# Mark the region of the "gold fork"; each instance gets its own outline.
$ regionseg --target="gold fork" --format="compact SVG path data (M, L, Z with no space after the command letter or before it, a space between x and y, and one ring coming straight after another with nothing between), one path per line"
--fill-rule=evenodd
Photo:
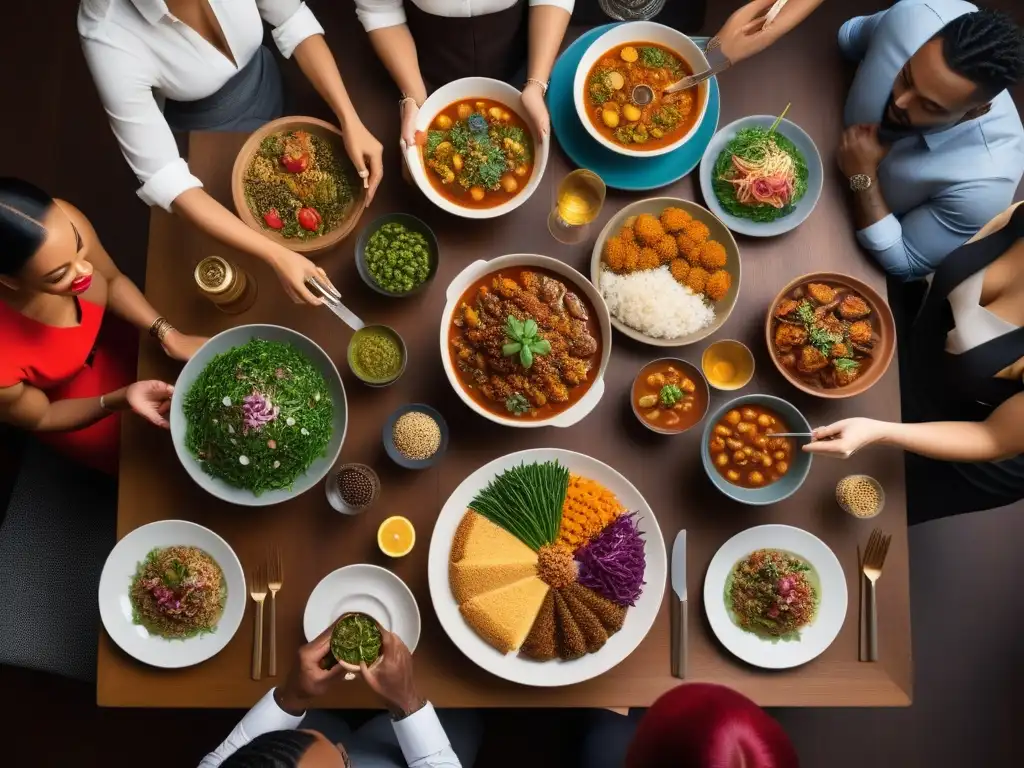
M254 638L252 668L252 680L261 680L263 640L264 603L267 592L266 574L264 565L258 565L251 574L250 587L251 598L256 602L256 614L254 622Z
M869 628L868 637L868 661L878 661L878 639L876 589L876 583L880 577L891 540L891 535L884 535L880 529L874 529L870 537L863 556L862 571L868 581L867 604Z
M275 677L277 673L276 609L276 595L283 585L283 563L280 549L274 548L268 559L269 563L269 572L268 587L270 594L270 614L269 677Z

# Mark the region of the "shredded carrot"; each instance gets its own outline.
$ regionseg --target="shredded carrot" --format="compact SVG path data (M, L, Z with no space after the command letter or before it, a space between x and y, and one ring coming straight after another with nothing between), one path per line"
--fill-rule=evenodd
M558 542L569 547L574 551L587 542L625 511L623 507L615 495L605 487L594 481L571 474L563 510Z

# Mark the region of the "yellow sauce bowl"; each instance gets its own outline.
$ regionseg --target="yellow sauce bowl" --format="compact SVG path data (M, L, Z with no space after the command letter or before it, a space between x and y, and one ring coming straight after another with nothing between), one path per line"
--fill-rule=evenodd
M729 339L718 341L707 347L703 353L701 367L709 385L718 390L731 391L740 389L748 384L752 378L755 368L754 358L749 348L739 341Z

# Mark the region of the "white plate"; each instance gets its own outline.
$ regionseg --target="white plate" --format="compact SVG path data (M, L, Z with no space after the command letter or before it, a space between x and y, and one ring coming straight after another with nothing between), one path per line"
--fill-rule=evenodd
M369 564L354 564L336 570L324 577L317 585L308 598L303 617L303 627L307 642L311 642L346 612L360 612L371 616L385 629L399 636L411 651L415 651L421 633L421 620L419 610L414 596L404 581L387 569Z
M725 648L747 663L764 668L780 669L798 666L814 659L828 648L841 630L846 617L848 597L845 577L840 563L829 547L817 537L799 528L783 525L771 524L751 528L734 535L717 552L709 565L704 584L704 606L711 628ZM820 603L814 621L800 632L800 640L773 642L738 627L730 618L725 602L725 584L734 566L757 549L780 549L803 558L814 568L820 583Z
M240 562L227 542L211 530L190 522L178 520L166 520L147 524L130 532L116 544L106 560L99 583L99 605L101 620L108 635L123 651L144 663L163 668L179 668L198 664L212 657L224 648L236 633L243 617L247 595L244 573ZM212 557L222 569L227 586L226 606L215 632L183 640L162 638L133 623L129 588L138 566L154 548L177 546L196 546Z
M638 490L618 472L602 462L582 454L560 449L544 448L513 453L490 462L465 479L451 495L439 514L431 539L428 562L428 575L432 601L441 624L453 642L470 660L494 675L521 684L540 687L571 685L596 677L614 667L629 655L646 636L660 611L666 583L667 561L664 541L653 512ZM645 534L646 571L643 592L636 605L628 609L624 625L597 653L587 654L576 660L538 662L519 657L516 653L504 655L484 641L463 619L449 585L449 560L452 541L457 528L471 501L495 476L521 463L544 462L556 459L573 473L592 479L612 491L627 509L637 513L638 528Z

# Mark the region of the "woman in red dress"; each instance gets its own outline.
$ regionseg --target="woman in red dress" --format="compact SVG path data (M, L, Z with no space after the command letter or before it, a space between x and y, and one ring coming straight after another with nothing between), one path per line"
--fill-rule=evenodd
M0 177L0 421L34 432L38 438L82 463L108 473L116 472L119 446L119 412L130 409L157 426L166 428L172 387L161 381L135 381L138 329L149 330L173 359L187 361L206 339L179 333L152 307L132 281L116 268L86 217L70 203L54 199L35 186L18 179Z

